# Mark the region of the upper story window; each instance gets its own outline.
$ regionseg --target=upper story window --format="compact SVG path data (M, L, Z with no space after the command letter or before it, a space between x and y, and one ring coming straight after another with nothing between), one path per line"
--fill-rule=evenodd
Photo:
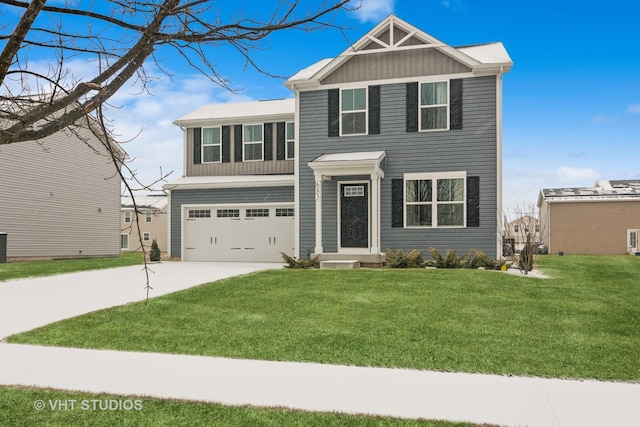
M405 193L404 197L405 207L405 227L465 227L465 210L466 190L464 173L454 173L448 174L408 174L405 178Z
M255 125L245 125L243 131L243 161L263 161L263 124L257 124Z
M420 95L419 99L420 113L420 131L439 130L447 130L449 121L448 116L448 107L449 103L448 90L448 82L431 82L420 84Z
M153 212L151 210L147 210L146 212L145 210L145 221L146 223L150 223L152 222Z
M340 113L341 135L358 135L367 133L367 88L357 88L355 89L343 89L341 92Z
M124 211L124 222L127 223L131 223L132 219L132 212L130 211Z
M295 126L294 122L286 122L286 159L293 159L295 156Z
M214 127L212 128L202 128L202 163L213 162L221 162L221 127Z

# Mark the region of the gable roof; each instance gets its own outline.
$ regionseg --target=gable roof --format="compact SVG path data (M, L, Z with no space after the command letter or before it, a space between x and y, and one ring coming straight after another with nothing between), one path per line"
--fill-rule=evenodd
M448 45L402 20L394 15L390 15L351 46L335 58L324 59L298 72L288 79L284 84L289 88L318 85L324 79L355 56L406 51L420 49L433 49L440 53L445 55L473 72L508 72L513 63L502 43L492 43L455 48Z

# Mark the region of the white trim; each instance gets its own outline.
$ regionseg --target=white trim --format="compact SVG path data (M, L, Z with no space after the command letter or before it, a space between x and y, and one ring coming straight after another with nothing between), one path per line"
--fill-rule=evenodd
M172 227L171 204L171 191L168 191L167 194L168 201L166 210L167 214L167 219L166 223L167 231L167 254L170 258L171 256L171 241L172 243L171 234ZM180 226L182 229L182 224Z
M500 72L496 77L496 164L496 225L501 223L503 207L503 166L502 162L503 150L503 132L502 128L503 122L502 88L502 75ZM502 242L500 237L501 233L500 234L496 228L496 258L498 259L503 256L503 251Z
M150 242L151 240L151 233L149 232L143 232L143 241L146 242Z
M123 210L124 216L123 220L125 224L131 224L132 222L132 215L133 209L125 209ZM127 217L128 215L128 219Z
M294 141L295 152L294 161L294 207L296 214L294 218L294 257L300 260L300 231L299 233L300 225L300 175L300 151L299 146L300 134L299 130L300 128L299 124L300 110L300 95L298 90L294 91L295 101L295 110L294 119L296 135L297 137Z
M264 123L248 123L242 125L242 152L243 162L259 162L264 161ZM247 142L245 141L246 133L246 128L250 126L260 126L261 130L261 141L253 141ZM258 145L259 143L261 147L260 154L261 154L260 159L246 159L246 145Z
M479 75L469 72L461 73L445 74L429 76L419 76L388 79L381 79L361 81L354 83L344 83L322 84L318 83L301 87L296 87L297 92L314 91L320 88L323 90L361 87L364 85L368 86L386 85L399 84L419 81L427 83L455 79L462 79L480 77Z
M176 189L210 189L233 188L250 188L273 187L283 187L294 186L295 182L295 178L291 175L237 175L233 176L209 176L185 177L164 185L163 190L170 191Z
M467 228L467 171L453 171L451 172L417 173L408 173L404 174L403 185L403 228L410 229L458 229ZM432 199L429 203L432 210L432 225L428 226L409 226L406 221L407 215L406 188L406 180L432 180ZM463 191L462 202L438 202L437 199L437 179L463 179L464 190ZM461 204L463 205L463 225L438 225L437 216L437 208L439 204Z
M291 160L295 158L296 149L297 129L295 121L285 121L285 160ZM294 130L294 137L291 139L288 138L288 126L289 124L293 124ZM293 142L294 147L294 151L293 156L290 156L289 149L288 149L290 140L292 142Z
M350 180L346 181L337 181L337 194L338 198L337 203L337 253L366 254L371 253L372 242L371 241L371 218L372 214L371 191L370 181L362 180ZM341 245L341 218L342 214L341 209L341 198L342 194L341 187L343 185L350 185L353 184L365 184L369 190L367 193L367 208L368 214L367 229L368 237L367 246L362 248L354 248L348 247L344 249Z

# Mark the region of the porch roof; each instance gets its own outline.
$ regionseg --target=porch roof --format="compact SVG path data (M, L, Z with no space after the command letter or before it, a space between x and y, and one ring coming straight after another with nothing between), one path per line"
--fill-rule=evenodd
M374 151L370 152L352 152L323 154L307 164L313 170L316 175L328 176L347 175L374 174L380 178L384 178L384 160L386 156L386 151Z

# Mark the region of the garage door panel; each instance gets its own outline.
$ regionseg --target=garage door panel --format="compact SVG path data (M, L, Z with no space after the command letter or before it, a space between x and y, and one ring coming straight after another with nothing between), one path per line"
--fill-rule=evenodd
M280 251L292 255L294 248L294 220L292 208L268 207L261 206L257 207L247 205L221 209L217 209L213 206L191 209L186 212L184 224L184 259L191 261L239 261L282 262ZM193 211L197 212L210 210L210 216L199 218L189 218ZM283 216L283 212L288 215Z

